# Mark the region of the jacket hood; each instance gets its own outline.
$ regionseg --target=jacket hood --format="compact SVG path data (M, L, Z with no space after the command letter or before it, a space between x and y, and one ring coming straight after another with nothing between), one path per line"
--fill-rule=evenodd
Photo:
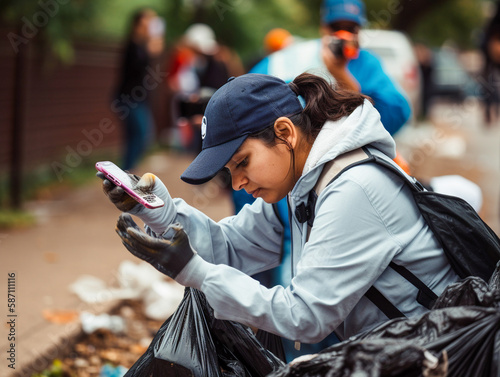
M304 166L302 174L290 195L295 198L299 198L309 193L313 188L322 170L324 164L334 159L341 154L357 149L364 146L369 146L377 149L391 158L396 157L395 141L380 121L380 115L369 100L365 100L363 104L353 111L350 115L335 121L327 121L323 126L314 143Z

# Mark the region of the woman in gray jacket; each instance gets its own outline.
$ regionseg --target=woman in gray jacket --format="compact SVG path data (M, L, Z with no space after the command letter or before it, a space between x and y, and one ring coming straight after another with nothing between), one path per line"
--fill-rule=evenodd
M388 320L386 315L364 295L373 285L405 316L417 316L428 310L417 301L418 290L389 266L390 262L406 267L438 295L451 283L458 280L437 241L418 210L409 189L399 177L376 164L363 163L344 172L323 189L316 186L324 168L362 148L391 162L395 154L395 142L383 126L369 98L358 93L335 90L322 78L304 73L288 84L273 76L250 74L231 79L214 94L207 106L202 127L203 149L180 178L195 185L207 182L225 167L231 172L233 189L245 190L258 199L234 216L215 222L180 199L172 199L163 183L150 172L141 177L139 185L161 197L166 205L160 209L149 209L126 200L124 192L105 179L104 190L120 210L139 216L147 225L146 234L136 226L129 215L121 215L116 228L126 247L135 255L145 260L183 285L196 288L204 292L217 318L236 321L300 342L316 343L335 331L342 340ZM292 281L288 287L277 286L267 289L249 276L279 265L283 226L272 204L288 196L292 238ZM314 189L320 194L311 206L310 195ZM313 223L306 215L315 214Z

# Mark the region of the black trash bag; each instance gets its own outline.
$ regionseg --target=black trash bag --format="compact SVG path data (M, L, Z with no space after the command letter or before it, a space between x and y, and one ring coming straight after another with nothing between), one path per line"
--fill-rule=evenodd
M257 340L268 350L281 360L286 362L286 355L284 349L283 343L281 337L263 330L259 329L256 334Z
M470 307L456 307L432 310L420 317L393 319L369 331L325 349L308 361L295 360L285 367L271 375L272 377L311 376L327 376L332 377L349 376L343 372L357 373L361 376L421 376L425 369L437 376L443 368L442 352L446 351L448 355L448 374L442 375L451 377L476 376L497 376L498 361L496 352L500 349L500 339L498 330L500 326L500 314L499 309L469 306ZM356 364L357 359L366 357L374 346L378 355L372 363ZM426 351L441 361L433 367L424 364ZM357 369L352 368L355 363Z
M457 306L470 306L495 307L496 298L494 294L490 289L489 285L482 279L477 277L469 277L458 282L449 285L438 298L431 309L438 309Z
M147 350L126 373L125 377L156 377L171 376L182 377L186 376L203 377L242 377L265 376L283 366L284 362L278 358L258 341L251 329L236 322L219 320L214 317L212 308L208 304L203 293L195 289L186 288L183 299L175 312L160 328Z
M491 307L500 308L500 263L498 263L488 283L481 278L472 276L457 282L449 285L438 298L431 309L437 309L456 306L472 306Z
M500 311L495 308L488 308L471 306L434 309L419 317L391 320L372 330L357 337L364 339L405 339L436 354L446 350L448 357L448 376L498 376L492 372L498 367L493 363L494 350L500 347L498 332L500 325ZM472 372L469 374L464 372L468 370Z
M494 272L489 281L489 287L491 291L496 292L500 292L500 262L498 262L496 266L495 272Z
M436 368L428 367L426 373L437 377L446 366L447 372L446 376L453 377L473 376L478 377L500 377L500 268L498 264L488 283L477 277L470 277L449 286L438 299L432 310L420 316L411 318L397 318L386 322L370 330L327 348L308 361L294 361L270 376L276 377L295 376L325 376L334 377L348 375L343 373L352 364L356 363L356 359L362 357L375 344L380 355L385 355L382 362L358 364L356 372L361 376L420 376L424 372L422 355L426 355L425 351L439 358L440 362ZM445 351L448 359L445 364L443 356ZM390 355L399 355L394 360Z
M200 300L199 296L191 290L186 289L184 297L176 311L172 316L162 336L156 345L154 354L155 358L169 362L171 371L165 375L170 373L176 376L217 376L221 375L217 357L217 350L210 334L209 324L207 320L203 306L204 302Z
M500 366L498 362L500 346L500 292L499 288L500 264L497 264L495 270L488 283L478 277L469 277L459 282L449 285L437 300L431 311L419 317L399 319L390 321L359 336L363 338L396 339L405 339L436 353L446 350L449 357L448 376L499 376Z
M386 339L366 339L347 342L342 342L334 350L324 351L314 355L303 356L296 359L279 371L270 375L270 377L320 376L337 377L379 377L383 376L418 377L423 375L437 377L445 377L447 369L446 356L440 360L424 348L406 340Z
M250 328L235 322L229 321L218 320L214 318L212 310L205 301L205 309L208 309L212 320L210 328L212 337L214 339L219 357L226 354L226 358L230 360L232 365L239 361L240 366L246 370L248 374L235 374L235 376L264 376L284 365L285 357L280 337L261 330L261 339L265 342L259 342L257 337ZM282 360L270 350L270 345L278 352L280 347L275 346L278 341L281 347ZM201 297L205 300L205 295ZM200 294L202 292L196 291Z

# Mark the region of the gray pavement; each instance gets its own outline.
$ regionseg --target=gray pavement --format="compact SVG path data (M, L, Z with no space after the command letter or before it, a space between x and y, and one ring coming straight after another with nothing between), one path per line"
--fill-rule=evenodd
M2 312L4 325L0 334L0 376L30 376L32 372L42 369L69 346L71 339L82 330L78 320L71 320L71 315L87 311L95 313L107 312L116 302L101 304L85 304L67 288L79 277L85 274L97 277L109 284L115 283L118 265L125 260L138 261L124 249L114 231L115 222L119 213L105 198L97 181L50 201L30 203L29 207L36 211L40 219L40 223L32 228L0 232L0 275L2 279ZM397 138L400 151L410 162L418 178L447 174L461 174L479 184L484 193L483 217L495 230L499 232L500 160L500 124L488 129L483 126L477 104L473 102L456 107L438 104L432 108L431 121L404 130ZM231 214L232 209L228 193L216 182L200 186L190 186L180 181L179 176L191 160L191 156L160 153L148 157L137 172L151 171L161 177L174 197L181 197L216 220ZM15 313L16 317L8 317L8 273L15 273ZM48 312L68 315L70 319L60 324L48 321L45 316ZM14 344L16 370L8 368L10 343ZM15 342L7 340L11 330L8 320L15 319L14 331Z
M488 127L484 124L480 104L474 99L469 99L461 104L452 104L444 102L436 102L431 108L428 121L421 122L414 127L404 129L397 135L396 139L399 150L410 163L413 175L424 181L436 176L458 174L472 181L481 187L483 198L483 205L479 212L483 219L499 234L500 230L500 120Z

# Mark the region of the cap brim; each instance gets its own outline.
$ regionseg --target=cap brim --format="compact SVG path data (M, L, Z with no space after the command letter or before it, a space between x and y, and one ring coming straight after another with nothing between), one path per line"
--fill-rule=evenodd
M204 183L215 177L219 171L221 171L249 135L243 135L238 138L216 146L202 150L180 177L184 182L195 185Z

